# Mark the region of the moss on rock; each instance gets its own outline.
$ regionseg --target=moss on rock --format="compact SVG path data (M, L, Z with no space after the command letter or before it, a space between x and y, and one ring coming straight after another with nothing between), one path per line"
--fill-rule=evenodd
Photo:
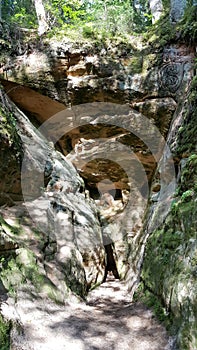
M9 334L10 332L10 322L4 320L2 316L0 314L0 340L1 350L9 350L10 348Z
M185 113L183 116L183 122L176 137L174 153L179 161L178 184L170 210L164 224L152 232L147 242L142 271L142 282L135 296L145 301L150 307L151 301L157 315L163 321L165 321L169 329L176 337L179 349L184 350L197 349L197 321L196 317L197 313L197 247L196 238L197 208L196 204L197 198L197 161L196 144L194 141L196 138L196 115L195 98L196 85L193 81L192 87L184 106Z
M171 330L177 335L180 348L185 350L195 348L194 343L197 335L196 332L197 326L195 317L197 313L196 307L197 303L196 296L197 295L196 270L197 255L196 238L196 228L197 214L196 201L197 197L194 192L192 197L189 201L185 201L185 197L181 197L173 204L172 209L163 227L159 230L155 230L151 235L147 244L142 274L142 279L145 285L145 290L152 292L152 297L156 298L157 302L161 309L165 306L165 309L168 314L168 322L171 326Z

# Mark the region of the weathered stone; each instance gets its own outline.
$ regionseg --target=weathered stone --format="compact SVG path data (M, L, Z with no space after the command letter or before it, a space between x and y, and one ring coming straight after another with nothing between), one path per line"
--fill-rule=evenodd
M166 201L160 196L160 192L156 193L157 199L153 203L150 209L146 230L150 230L151 234L146 245L145 256L142 272L142 277L145 284L148 288L165 306L168 313L170 314L172 322L171 327L175 329L178 345L181 349L191 349L195 348L196 338L196 295L197 291L196 276L196 254L197 250L196 241L196 195L195 184L197 177L196 170L197 158L195 148L195 141L191 149L190 142L190 136L194 141L195 135L195 128L191 127L196 119L195 113L193 109L189 109L187 106L195 101L187 101L180 106L175 114L169 135L167 140L175 156L178 171L176 172L177 180L176 186L173 190L169 188L167 192L168 198ZM163 222L158 223L158 217L162 217L163 213L168 214ZM185 149L191 155L185 159ZM157 171L155 185L158 184ZM176 188L176 195L173 194ZM183 132L186 137L182 137ZM169 156L164 153L164 157ZM153 184L152 191L155 189ZM192 97L192 91L190 93Z
M160 66L154 66L155 54L142 45L143 42L133 43L131 47L122 48L121 43L120 46L103 48L105 52L103 56L103 50L88 43L79 44L59 42L54 43L52 40L46 43L41 54L40 48L32 53L14 58L10 70L6 73L9 75L9 79L21 83L38 90L44 94L69 106L70 105L98 101L107 101L117 103L121 103L139 100L149 97L161 97L165 96L163 90L171 95L182 93L184 87L182 83L184 79L188 80L191 73L191 52L185 47L176 45L165 49ZM170 53L170 62L166 63L166 52ZM171 60L173 52L176 51L175 57ZM188 52L183 53L184 48Z
M154 120L155 124L158 128L162 136L166 137L168 132L172 117L176 109L177 104L176 103L172 98L165 98L145 99L147 100L140 102L135 102L131 104L132 108L136 109L137 110L147 117Z
M159 20L162 14L164 9L163 10L163 5L161 0L149 0L149 4L152 16L152 23L154 23Z
M190 223L194 211L189 202L194 198L194 189L188 189L186 182L191 185L192 181L184 180L183 171L187 171L187 165L180 164L180 158L189 159L191 146L175 155L175 165L171 153L177 148L177 139L188 105L183 107L179 104L190 85L193 73L194 52L192 48L174 44L165 48L156 63L156 54L139 43L127 48L120 47L98 48L83 44L79 46L72 43L53 43L49 41L42 52L36 48L33 53L14 58L13 65L6 72L8 78L34 88L50 97L44 97L30 89L6 81L2 81L9 96L39 124L59 112L64 117L37 132L25 117L8 102L3 94L4 103L14 111L22 150L26 157L22 172L23 192L20 183L9 187L5 179L2 183L2 204L16 206L2 209L3 229L20 246L18 260L11 260L17 276L15 285L10 272L7 287L12 286L16 289L23 281L23 276L29 276L31 269L21 264L20 254L26 258L32 253L33 276L41 285L35 284L35 292L62 302L73 292L84 297L88 289L103 281L108 271L116 269L116 275L125 279L132 296L139 282L146 242L151 232L147 249L144 268L144 280L154 293L164 301L167 311L171 310L176 320L180 319L179 337L183 339L183 334L191 324L191 338L193 333L195 291L192 287L194 270L194 230ZM183 194L179 216L171 215L176 184L177 166ZM2 171L3 177L8 171L11 165L16 172L10 175L10 181L20 173L21 161L13 161ZM5 150L2 161L12 158L9 140L3 143ZM55 142L66 158L55 151L53 145L44 139L40 132ZM113 248L113 265L102 245ZM143 228L150 188L151 188L146 230ZM17 198L22 200L22 191L26 205L14 203ZM12 196L10 202L5 199L16 191L19 197ZM32 284L32 279L28 277L27 290ZM64 112L65 105L73 107ZM107 106L100 102L114 102ZM70 164L69 159L75 164L76 169ZM188 286L183 281L185 273ZM161 236L158 228L163 225ZM84 102L96 102L84 106ZM188 300L189 289L193 289ZM170 128L170 135L164 143ZM151 184L157 166L152 188ZM161 265L157 259L160 253ZM188 277L188 269L193 275ZM84 178L85 185L79 174Z
M26 158L23 159L22 176L22 182L23 198L26 205L17 205L5 210L0 211L4 219L2 222L3 231L20 246L27 249L25 252L32 250L35 259L39 259L43 270L39 274L48 278L64 295L63 291L64 287L81 296L85 296L87 287L87 282L85 272L83 265L83 254L87 256L88 251L90 270L86 266L89 288L91 285L102 281L104 269L99 266L98 261L103 265L104 251L102 248L102 239L101 232L94 204L85 199L85 193L80 193L83 182L79 177L74 167L66 161L64 157L55 151L51 144L44 140L22 113L21 113L12 106L13 115L18 126L17 132L23 149L21 149ZM4 96L4 108L6 117L6 108L12 105ZM5 147L9 154L9 142ZM46 185L42 182L45 173ZM97 257L97 261L95 262L95 253ZM20 278L20 270L17 270L19 275ZM15 235L15 230L17 233L17 239ZM32 266L36 268L36 263Z
M185 0L177 1L179 0L171 0L171 4L170 9L171 7L170 15L171 21L172 23L177 22L183 17L185 8L186 8L187 1Z

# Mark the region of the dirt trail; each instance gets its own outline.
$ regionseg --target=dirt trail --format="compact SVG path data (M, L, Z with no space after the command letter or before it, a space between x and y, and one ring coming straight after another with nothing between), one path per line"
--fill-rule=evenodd
M125 285L120 281L108 278L106 282L89 294L87 303L77 303L65 306L58 306L53 304L48 301L38 300L36 301L28 300L18 303L14 312L20 320L25 326L25 334L13 334L14 340L11 350L118 350L168 350L172 349L171 341L168 337L165 330L154 318L151 312L146 307L139 303L131 303ZM4 312L6 315L6 308L4 304Z

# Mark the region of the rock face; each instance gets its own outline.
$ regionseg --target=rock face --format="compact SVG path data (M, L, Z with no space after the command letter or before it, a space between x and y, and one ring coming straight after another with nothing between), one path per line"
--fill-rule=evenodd
M51 100L27 88L1 80L8 94L23 111L29 113L30 117L41 123L57 113L64 109L64 104L67 106L96 101L100 102L129 103L132 109L138 111L144 118L148 118L155 124L162 136L166 138L171 121L179 99L187 88L191 79L193 54L192 49L177 45L166 47L162 53L154 53L150 47L142 47L142 43L133 41L131 45L120 44L116 46L110 44L106 47L95 47L89 43L85 43L80 46L70 42L56 42L46 40L43 44L42 50L38 48L13 59L11 68L6 71L10 79L24 83L24 71L25 73L25 84L46 94L57 101ZM83 116L80 126L70 128L58 141L58 145L65 156L73 150L76 155L74 162L86 182L87 187L94 192L98 182L103 181L105 177L114 183L117 190L128 189L128 183L127 174L117 166L107 161L91 160L82 170L77 163L77 151L81 156L84 150L97 153L98 146L92 141L99 138L108 139L111 145L121 143L133 151L140 163L144 166L149 184L155 170L156 162L149 149L137 135L121 125L104 126L105 117L102 121L102 125L96 125L96 117L88 122Z
M145 285L165 307L168 313L171 317L171 322L170 327L176 332L177 336L178 345L180 349L192 349L196 348L196 301L197 286L196 279L196 258L197 254L196 233L196 227L197 213L196 208L197 190L196 186L197 176L197 148L196 141L191 143L191 140L196 140L196 109L194 105L196 102L196 88L194 83L188 95L188 99L177 112L175 115L168 138L176 163L177 171L177 182L175 194L170 206L166 203L164 206L158 195L152 206L146 229L152 231L146 247L142 273L142 279ZM155 222L165 210L168 214L163 225L159 225L154 229Z
M178 1L176 0L171 0L171 12L170 14L172 23L173 22L178 22L181 18L183 16L185 8L186 8L187 1L185 0Z
M78 175L75 169L60 153L55 151L52 145L45 140L22 113L16 109L2 92L1 96L4 103L4 131L10 132L9 141L4 143L4 152L8 167L14 163L13 171L18 168L21 172L21 182L18 190L23 203L19 204L15 197L9 191L1 199L6 205L10 204L7 197L12 195L11 208L1 209L1 228L4 239L1 245L3 251L8 250L8 244L10 240L10 248L17 257L16 262L12 262L18 272L19 280L15 281L11 267L0 274L7 289L13 289L23 288L23 279L27 277L28 282L35 282L40 293L45 292L54 294L54 298L63 302L68 295L70 291L83 297L86 295L88 289L91 285L102 281L104 274L104 250L102 246L102 237L96 208L90 200L86 200L83 188L83 181ZM22 166L17 161L17 157L13 162L12 143L14 139L13 133L16 127L21 149L18 149L19 156L24 156ZM34 276L28 273L27 269L32 269L32 273L36 274L38 281L33 281ZM10 118L14 118L16 124L10 125ZM12 109L12 117L8 113ZM86 261L85 267L82 260Z
M33 88L39 92L69 106L77 105L82 103L99 102L128 103L136 102L154 98L165 97L172 97L181 96L184 82L186 84L191 71L192 50L183 45L170 45L161 50L160 48L153 49L150 45L145 45L140 38L137 39L133 38L131 42L127 44L123 43L116 44L108 43L102 43L95 45L89 42L79 43L74 43L66 39L61 41L45 39L40 48L40 42L35 45L29 50L22 55L13 57L10 62L10 56L7 63L1 68L2 76L7 79ZM19 92L15 91L19 96Z
M132 44L107 45L95 46L89 43L78 44L64 41L59 42L47 39L24 54L12 59L12 65L0 68L12 82L1 80L7 94L40 130L35 129L26 117L9 102L5 94L1 94L2 104L3 126L0 130L2 141L2 163L0 188L2 192L1 204L10 207L1 209L1 224L4 248L9 245L14 252L9 266L4 266L1 275L6 288L17 290L27 279L27 292L35 279L34 291L51 297L62 302L72 293L85 297L87 290L103 280L109 271L126 280L131 296L138 285L146 242L149 237L142 274L145 285L164 301L166 307L173 315L175 322L185 319L187 304L184 298L188 290L181 294L186 265L193 271L194 228L187 230L189 208L184 208L184 198L196 199L192 188L177 205L178 217L174 221L174 214L170 213L178 174L179 181L185 181L181 174L185 163L193 167L188 150L184 151L184 142L179 155L174 149L178 142L176 136L181 130L184 111L183 96L187 96L193 75L194 50L183 45L174 44L157 51L134 40ZM181 321L179 329L180 340L194 316L194 292L187 300L192 309L188 312L186 325ZM177 284L172 288L172 276L178 266L176 261L183 261L183 269L177 275ZM174 239L175 243L169 243L168 238L173 228ZM165 263L166 271L157 260L157 253ZM18 277L16 283L12 279L13 268ZM193 277L188 277L188 287L193 281ZM191 337L194 328L191 322ZM145 216L147 220L144 228Z

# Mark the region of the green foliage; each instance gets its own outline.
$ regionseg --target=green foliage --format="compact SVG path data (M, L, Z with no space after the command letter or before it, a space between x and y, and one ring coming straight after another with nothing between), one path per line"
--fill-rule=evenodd
M189 43L191 44L196 42L197 40L197 6L195 5L193 0L188 0L187 3L187 5L183 18L178 25L177 29L180 30L181 34L181 38L188 44Z
M169 18L169 14L165 15L158 21L153 25L149 27L146 33L144 33L144 41L146 42L148 41L151 46L157 48L155 49L162 48L166 45L171 41L175 40L176 36L176 30L170 22Z
M135 1L125 0L97 0L93 1L85 0L73 0L72 2L68 0L43 0L43 4L45 9L47 22L49 27L49 31L71 29L72 32L72 25L88 38L104 37L113 37L115 34L121 36L126 34L145 33L149 28L153 28L154 32L159 39L159 43L165 44L167 38L169 41L169 36L174 38L174 28L163 23L163 17L154 25L152 25L152 16L149 7L148 0L139 0ZM20 27L33 28L37 28L37 17L33 0L1 0L1 19L7 23L16 25ZM184 17L177 26L176 31L181 32L181 37L190 42L195 42L197 34L197 30L196 15L197 7L192 5L192 0L190 0ZM163 0L165 18L169 18L170 0Z
M192 190L188 190L184 192L181 197L182 202L186 202L191 200L194 193Z
M177 156L179 156L185 153L187 156L194 154L194 155L197 153L195 140L196 140L197 130L196 116L197 116L196 98L197 94L197 79L195 75L192 81L190 92L189 91L187 103L183 112L184 119L181 128L179 129L177 145ZM190 170L194 171L194 168L191 162L190 166Z
M176 197L172 203L170 212L167 217L163 226L152 233L147 242L142 272L143 289L139 290L137 296L150 307L153 304L154 311L160 319L166 322L173 334L178 334L178 342L181 349L188 350L192 348L195 341L195 332L196 326L195 322L197 285L196 284L196 264L197 260L196 249L196 226L197 210L196 205L197 189L196 185L197 173L197 154L191 154L184 165L181 175L179 187L176 193ZM164 314L162 313L163 308Z
M140 54L139 56L137 53L135 57L134 55L130 61L129 68L131 73L140 73L142 72L143 64L143 57L141 53Z
M37 21L36 18L35 8L32 0L18 0L20 1L12 0L1 0L1 8L2 20L10 24L17 24L17 26L22 27L31 28L35 27Z
M0 130L1 142L7 144L9 144L10 148L14 150L14 154L16 158L16 159L20 160L22 154L21 141L18 135L16 125L16 120L11 112L7 110L5 106L0 106Z
M59 26L64 27L70 25L74 23L77 25L77 23L81 20L82 20L85 15L85 7L83 1L77 0L73 0L72 2L67 0L47 0L45 4L45 9L46 9L49 27L52 29L55 26Z
M183 169L178 188L177 193L177 195L181 196L182 203L183 202L185 202L189 200L191 201L194 197L197 192L197 154L191 154L191 156L189 157L184 169Z
M1 270L0 275L5 287L8 291L9 295L16 298L17 291L19 287L23 285L29 280L39 292L41 285L43 281L43 277L39 270L36 260L33 253L27 249L22 248L18 251L18 255L16 257L12 255L5 259L1 263Z
M164 8L165 14L169 14L170 10L171 0L162 0L162 3Z
M9 334L10 332L10 322L6 322L2 317L0 314L0 342L1 350L9 350L10 348Z
M90 19L96 33L102 33L103 36L127 33L140 32L145 30L147 26L151 24L151 16L148 9L147 1L140 1L135 3L128 0L123 1L119 0L107 0L105 1L99 0L92 2L92 3L87 10Z
M114 35L123 35L127 34L140 33L146 30L147 27L151 25L151 16L148 4L148 0L140 0L136 1L124 0L97 0L93 1L85 0L73 0L72 2L68 0L43 0L49 31L67 30L68 28L72 31L73 26L87 37L110 37ZM34 3L32 0L20 0L16 1L8 0L2 0L1 4L2 20L10 24L16 24L20 27L31 28L37 28L37 18Z

